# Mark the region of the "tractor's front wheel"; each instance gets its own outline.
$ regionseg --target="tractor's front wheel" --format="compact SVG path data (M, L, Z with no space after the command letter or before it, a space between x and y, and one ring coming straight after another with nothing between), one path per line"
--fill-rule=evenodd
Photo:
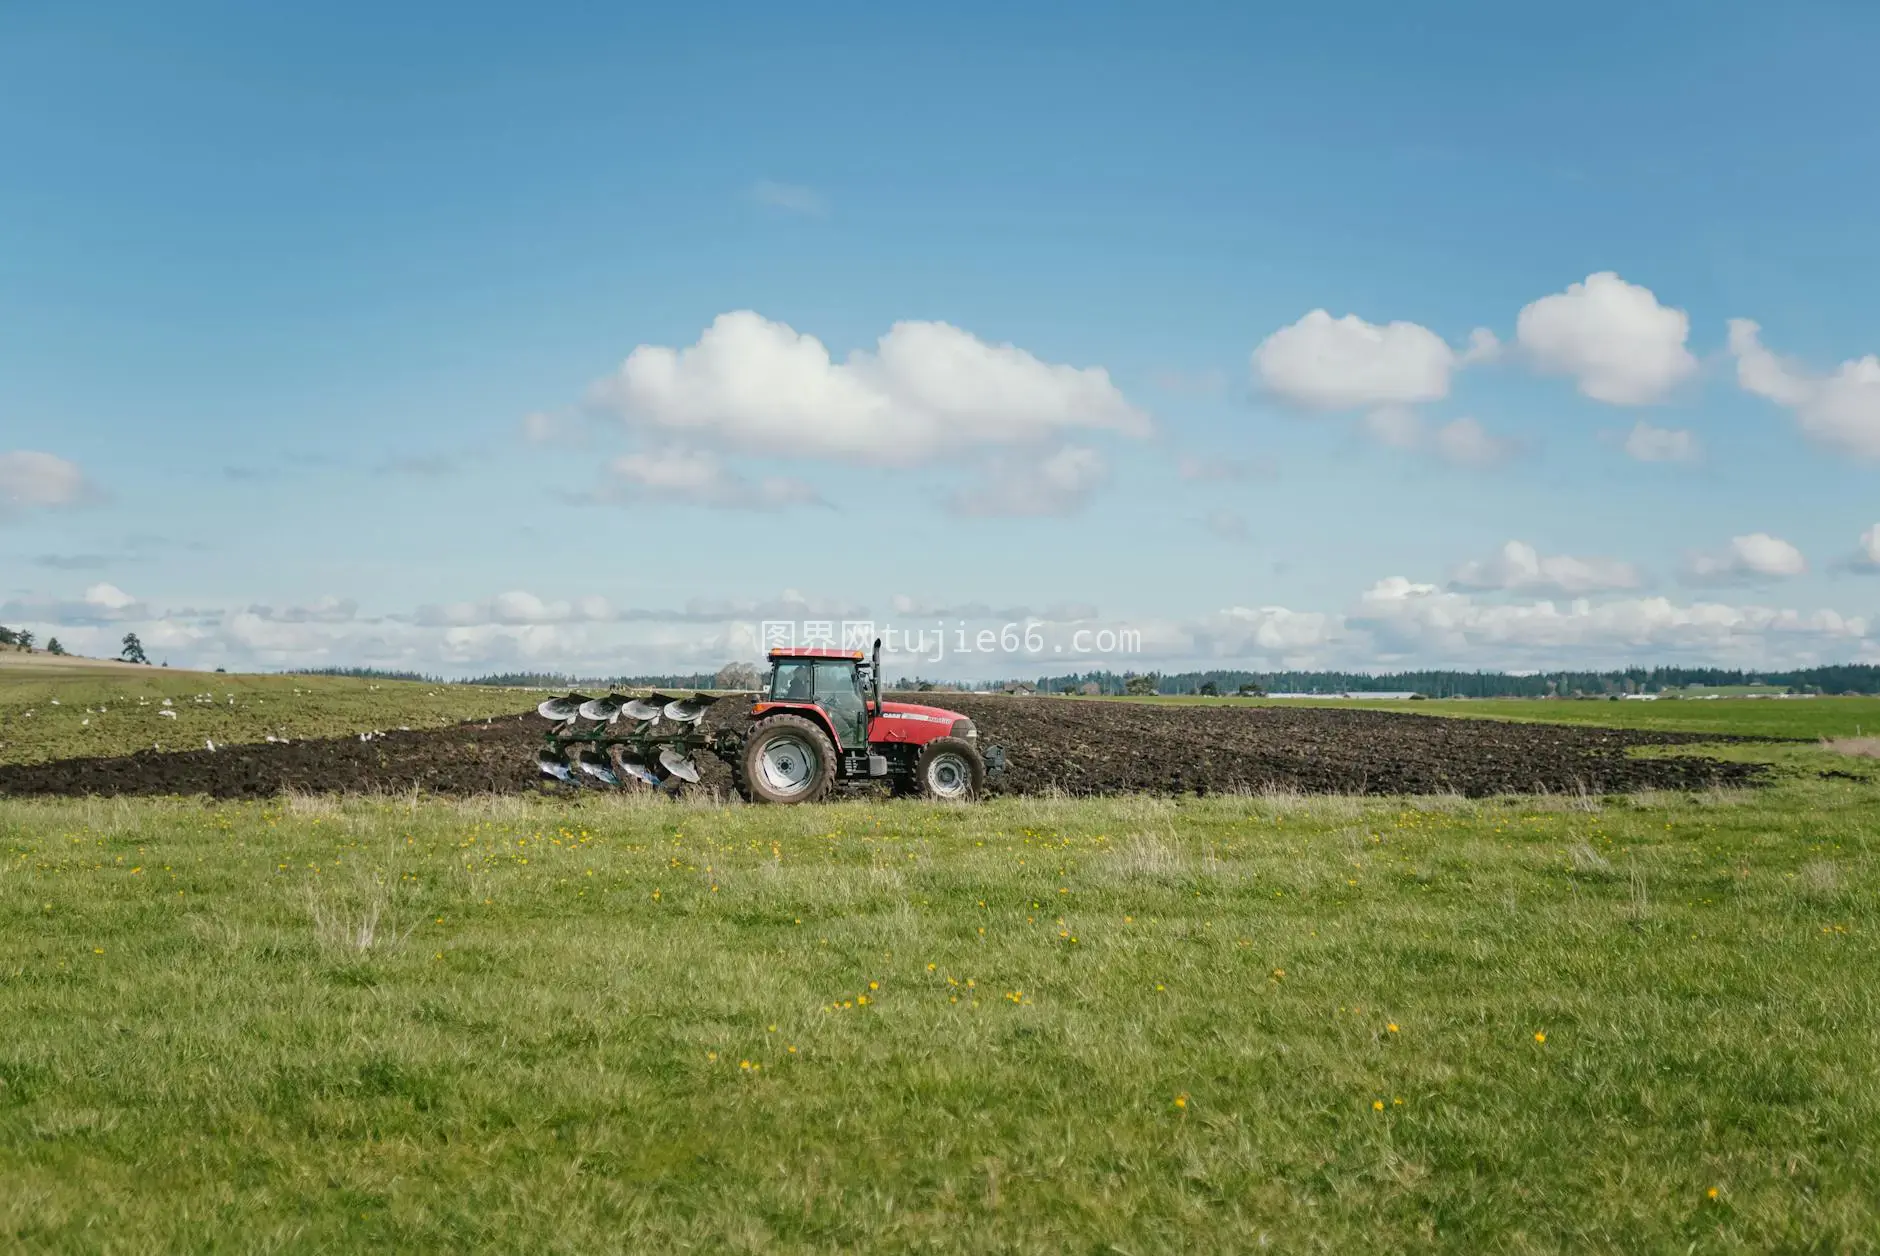
M814 802L826 796L832 786L836 770L835 750L827 735L812 721L800 716L778 715L762 722L747 738L738 762L739 785L747 800L756 803L787 804Z
M984 793L986 772L984 762L976 747L964 739L945 737L928 743L922 750L916 762L915 782L919 793L924 797L940 801L974 801Z

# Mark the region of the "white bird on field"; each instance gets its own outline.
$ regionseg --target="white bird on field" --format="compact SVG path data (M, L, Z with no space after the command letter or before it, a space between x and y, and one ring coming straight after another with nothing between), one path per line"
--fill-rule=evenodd
M209 751L213 752L217 750L217 747L212 738L206 740L206 747Z

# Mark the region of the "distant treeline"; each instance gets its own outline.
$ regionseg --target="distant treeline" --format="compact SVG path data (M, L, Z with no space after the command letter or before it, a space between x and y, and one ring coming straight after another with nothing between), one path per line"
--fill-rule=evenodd
M714 678L714 673L601 678L576 676L558 673L504 673L468 678L454 681L417 672L366 667L326 667L294 670L291 674L391 681L407 681L437 684L463 684L499 687L548 688L710 688Z
M288 674L299 675L339 677L359 679L420 682L437 684L448 683L443 678L410 671L390 670L365 667L324 667L318 668L296 669Z
M1653 693L1692 686L1771 686L1796 692L1880 694L1880 665L1848 664L1782 671L1751 671L1694 667L1631 668L1609 671L1564 671L1530 675L1431 670L1379 673L1324 671L1257 672L1217 670L1148 675L1156 693L1174 695L1208 692L1231 694L1250 686L1269 693L1415 692L1434 697L1498 697L1601 696L1631 692ZM1095 672L1041 677L1031 684L1043 692L1080 691L1093 683L1102 694L1125 694L1137 673Z
M546 673L506 673L470 678L458 683L492 686L539 688L587 688L594 689L617 688L712 688L714 673L703 673L608 677L578 677L566 674Z

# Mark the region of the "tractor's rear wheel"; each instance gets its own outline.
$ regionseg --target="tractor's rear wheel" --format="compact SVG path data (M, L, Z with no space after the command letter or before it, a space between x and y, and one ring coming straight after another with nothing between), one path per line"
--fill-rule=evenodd
M738 762L738 785L747 800L755 803L790 804L821 800L831 789L837 768L835 750L827 735L812 721L801 716L779 715L764 721L748 735Z
M983 794L986 776L984 761L976 747L964 739L945 737L928 743L922 750L916 762L915 785L923 797L939 801L974 801Z

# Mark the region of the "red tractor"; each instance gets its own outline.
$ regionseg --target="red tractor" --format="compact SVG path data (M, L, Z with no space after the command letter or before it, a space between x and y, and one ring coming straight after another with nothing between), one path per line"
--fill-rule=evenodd
M983 794L987 777L1005 767L1001 748L982 745L972 720L942 708L883 700L879 641L870 660L860 651L819 648L772 649L767 691L755 696L749 729L706 732L698 725L722 695L585 698L575 693L540 704L539 713L557 723L537 761L544 774L562 780L659 787L700 778L692 753L708 749L731 765L738 790L747 801L780 804L818 801L839 782L886 780L896 794L969 801Z

